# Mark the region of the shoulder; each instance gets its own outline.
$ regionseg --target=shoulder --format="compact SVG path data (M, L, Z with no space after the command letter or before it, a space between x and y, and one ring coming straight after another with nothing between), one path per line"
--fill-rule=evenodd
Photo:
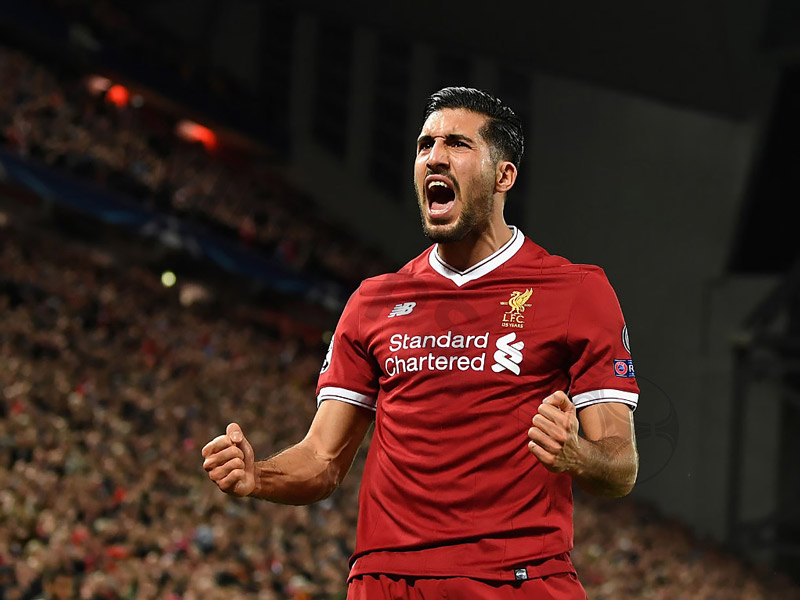
M577 286L581 286L585 283L592 285L599 283L608 282L605 272L599 265L575 263L564 257L550 253L527 237L520 253L521 262L529 268L537 269L542 276L569 280Z
M431 245L417 256L408 262L401 268L397 271L396 275L405 276L418 276L430 271L430 253L434 251L435 245Z
M412 283L421 277L430 275L429 259L429 255L434 246L430 246L418 256L411 260L394 273L387 273L368 278L362 281L358 289L355 293L364 296L373 296L377 293L384 295L394 290L399 286Z

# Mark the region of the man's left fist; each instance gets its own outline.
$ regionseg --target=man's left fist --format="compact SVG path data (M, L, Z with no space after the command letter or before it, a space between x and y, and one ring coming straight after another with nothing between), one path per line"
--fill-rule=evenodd
M528 447L531 453L551 472L561 472L568 471L577 464L578 450L580 439L578 435L579 425L575 406L564 392L558 391L544 399L538 409L538 413L532 419L532 426L528 431L529 442Z

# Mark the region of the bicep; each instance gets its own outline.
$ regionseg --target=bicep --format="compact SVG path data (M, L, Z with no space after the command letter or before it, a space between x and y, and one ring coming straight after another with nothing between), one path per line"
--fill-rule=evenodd
M374 418L374 412L368 409L344 402L333 400L328 400L321 403L307 434L302 443L311 449L316 455L340 464L349 467Z
M578 418L585 438L591 441L598 441L610 438L619 438L635 443L633 412L628 405L618 402L601 402L579 409Z

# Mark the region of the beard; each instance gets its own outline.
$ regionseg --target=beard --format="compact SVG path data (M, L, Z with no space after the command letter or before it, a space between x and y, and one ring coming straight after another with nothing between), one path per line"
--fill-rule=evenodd
M471 234L480 232L486 229L490 222L494 207L494 199L493 190L494 182L493 175L485 182L473 182L478 189L476 194L468 198L461 196L461 210L456 222L447 226L435 226L426 219L425 210L428 201L423 191L416 187L416 191L423 232L434 243L448 243L461 241Z

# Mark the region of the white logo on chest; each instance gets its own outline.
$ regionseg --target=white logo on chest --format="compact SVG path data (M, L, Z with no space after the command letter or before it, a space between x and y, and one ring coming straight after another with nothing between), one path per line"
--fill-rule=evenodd
M411 313L416 305L416 302L407 302L405 303L399 303L393 308L388 316L388 318L407 315Z
M494 355L495 364L492 365L492 370L497 373L507 370L511 371L516 375L520 375L520 364L523 358L521 351L524 347L524 342L520 340L513 344L516 339L516 331L496 339L496 345L497 349Z

